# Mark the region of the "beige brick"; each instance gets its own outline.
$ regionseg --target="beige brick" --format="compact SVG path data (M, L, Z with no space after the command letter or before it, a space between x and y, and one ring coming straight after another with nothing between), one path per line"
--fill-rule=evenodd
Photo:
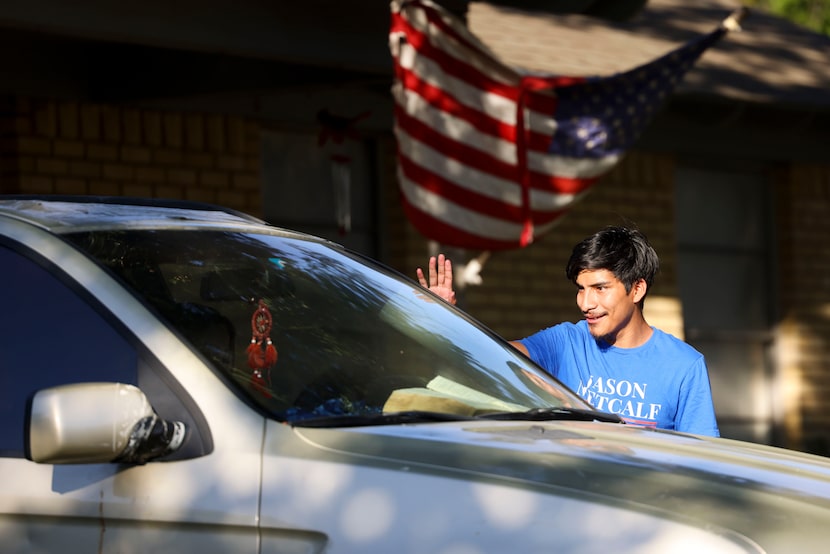
M143 112L142 116L144 136L144 143L149 146L163 146L163 135L162 118L160 114L156 112L148 112Z
M165 113L162 119L163 125L164 145L170 147L181 148L184 143L183 134L184 136L183 121L182 116L177 113Z
M93 180L89 184L89 194L107 196L117 196L122 195L123 192L119 184L114 182L108 181Z
M162 149L154 149L151 153L153 163L165 165L182 165L184 162L184 156L182 151L175 149L166 148Z
M58 105L58 135L64 138L75 139L80 137L80 122L79 105L75 102L63 102Z
M119 157L119 148L114 144L107 144L93 143L87 145L87 158L91 160L104 161L116 161Z
M20 181L21 192L39 194L49 194L54 193L53 182L54 184L54 178L49 177L26 175L25 176L21 176Z
M205 146L205 125L203 117L199 115L189 115L185 117L184 127L185 133L185 142L184 146L189 150L203 150Z
M31 156L19 156L17 160L17 165L18 171L22 174L27 174L34 173L36 158Z
M172 169L165 172L167 182L172 184L189 186L189 185L197 185L197 172L192 170L178 168L180 169Z
M86 161L74 160L69 162L68 167L67 174L71 176L91 178L99 178L101 174L101 165L97 163Z
M247 128L244 121L236 118L229 118L227 124L228 150L233 153L245 153L247 144L246 130Z
M210 188L225 188L229 186L230 182L230 178L226 172L212 171L203 171L199 173L198 183L202 186Z
M101 174L104 179L115 181L130 181L134 179L135 175L135 169L129 165L117 164L104 164L102 167Z
M154 189L152 185L131 183L123 185L122 189L124 195L132 197L147 198L153 197Z
M217 203L217 194L215 190L209 190L201 188L191 187L185 189L185 195L184 199L192 201L209 203L213 204Z
M163 198L180 199L184 198L186 187L179 187L168 185L160 185L155 187L155 197Z
M245 157L245 170L250 173L255 174L259 174L261 170L261 158L257 149L256 155L249 155Z
M33 106L34 112L34 122L35 132L39 135L49 137L53 137L57 136L58 129L57 108L53 102L38 102Z
M36 158L35 169L36 172L50 175L66 174L68 170L69 166L68 162L64 160L52 158Z
M143 140L142 123L142 115L140 111L135 109L126 109L123 114L122 119L123 125L122 127L124 143L134 145L141 144Z
M261 181L258 175L242 174L234 174L231 179L232 188L236 189L252 191L259 191L261 187Z
M45 154L47 155L52 153L52 142L49 140L44 138L30 137L21 137L18 142L19 152L24 155L28 154L31 155L41 155Z
M256 153L259 151L261 144L261 138L262 128L260 122L253 120L245 120L245 131L246 149L247 153Z
M87 190L86 181L82 179L62 178L56 178L54 182L54 190L56 194L80 195L87 194Z
M55 156L70 157L76 158L84 156L86 152L85 143L80 141L56 140L53 145Z
M189 166L199 169L215 167L215 155L208 153L185 152L183 155L183 163Z
M95 105L83 104L80 108L80 121L81 137L85 140L99 140L101 137L101 115L99 107Z
M134 177L137 183L163 183L165 180L165 171L162 169L154 167L136 167L134 173Z
M224 151L226 147L225 122L223 117L213 115L207 117L206 126L206 145L208 150L214 152L220 152Z
M117 142L121 140L122 134L121 109L109 106L102 106L100 109L101 119L102 137L104 141L111 142Z
M149 163L152 159L151 151L149 148L133 146L125 146L120 149L120 160L131 163Z
M231 171L244 171L248 169L247 158L243 155L216 155L216 168Z

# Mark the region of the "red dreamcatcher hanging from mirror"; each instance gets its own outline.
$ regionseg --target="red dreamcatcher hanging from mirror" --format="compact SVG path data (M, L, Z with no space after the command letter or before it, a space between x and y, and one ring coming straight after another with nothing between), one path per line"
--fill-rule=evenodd
M252 370L251 382L253 387L265 397L271 398L271 388L270 369L277 362L278 354L270 336L273 322L271 314L263 300L259 300L258 305L251 318L252 338L247 350L249 366Z

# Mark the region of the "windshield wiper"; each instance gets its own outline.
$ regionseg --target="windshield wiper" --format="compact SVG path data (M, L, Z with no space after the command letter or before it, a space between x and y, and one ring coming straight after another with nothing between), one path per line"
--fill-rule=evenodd
M480 418L499 420L523 420L538 421L561 420L590 421L596 421L614 423L624 423L624 421L619 415L595 410L574 408L558 407L545 407L543 408L535 408L522 412L500 412L481 415Z
M480 419L515 421L544 421L559 420L582 421L596 421L614 423L626 423L619 415L611 413L587 409L557 407L533 408L522 412L500 412L471 416L425 411L410 411L356 415L341 415L313 417L291 421L291 425L297 427L323 428L332 427L348 427L442 422L459 421L472 421Z
M457 421L472 421L478 417L427 411L405 411L399 412L358 415L343 415L316 417L291 421L291 425L297 427L316 427L320 428L331 427L347 427L381 425L389 425Z

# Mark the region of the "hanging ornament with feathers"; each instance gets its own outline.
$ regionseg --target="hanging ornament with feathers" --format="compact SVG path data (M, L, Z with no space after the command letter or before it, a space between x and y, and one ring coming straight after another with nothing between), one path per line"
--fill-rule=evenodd
M270 337L272 325L272 316L263 300L259 300L257 308L254 312L251 319L252 335L251 341L247 349L249 367L253 370L251 382L254 388L264 396L270 398L270 369L276 363L278 355Z

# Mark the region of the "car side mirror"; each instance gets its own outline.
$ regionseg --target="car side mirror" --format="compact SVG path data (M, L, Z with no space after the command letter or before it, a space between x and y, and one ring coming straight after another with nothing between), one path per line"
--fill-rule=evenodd
M80 383L39 390L33 397L29 414L28 458L34 462L55 464L119 462L140 464L175 451L184 441L187 432L184 423L164 420L158 417L143 392L133 385L118 383Z

